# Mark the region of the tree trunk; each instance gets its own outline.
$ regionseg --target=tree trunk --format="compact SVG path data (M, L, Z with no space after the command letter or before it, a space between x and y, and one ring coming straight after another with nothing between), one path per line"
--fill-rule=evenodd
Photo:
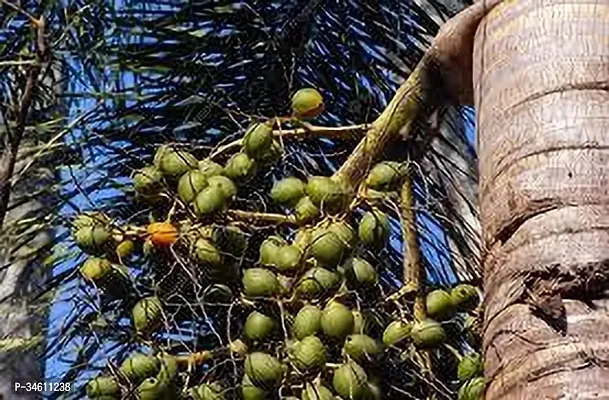
M609 303L606 289L609 278L609 86L609 5L608 0L506 0L486 16L476 33L474 55L474 82L479 148L481 218L485 247L484 263L486 296L484 345L486 377L490 380L486 399L590 399L609 398Z

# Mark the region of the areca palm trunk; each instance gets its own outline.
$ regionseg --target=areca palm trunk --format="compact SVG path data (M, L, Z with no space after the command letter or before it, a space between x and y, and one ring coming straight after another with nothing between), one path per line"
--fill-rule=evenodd
M478 132L481 182L480 194L482 226L486 254L484 258L486 300L484 346L486 359L485 374L491 380L486 399L588 399L609 398L609 316L606 290L609 277L609 37L609 3L605 0L506 0L486 16L476 33L474 55L474 82Z

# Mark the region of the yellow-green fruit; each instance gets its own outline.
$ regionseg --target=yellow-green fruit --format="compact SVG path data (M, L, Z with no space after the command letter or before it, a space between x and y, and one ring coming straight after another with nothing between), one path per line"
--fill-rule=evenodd
M162 382L155 377L151 377L146 379L137 387L136 392L136 396L138 400L158 400L165 399L167 394L168 389L166 383Z
M304 305L299 311L296 316L292 325L292 334L299 340L301 340L308 336L317 334L321 329L321 316L322 312L318 307L311 305Z
M224 175L229 178L233 180L240 180L248 178L254 175L256 171L256 166L255 161L250 158L246 153L240 152L233 155L227 162L224 168Z
M246 320L244 328L244 333L247 338L251 340L262 340L267 336L272 333L275 328L276 324L274 319L256 311L251 312Z
M328 231L335 233L344 244L349 248L353 247L356 243L356 235L353 229L350 224L345 221L337 221L330 224L327 228Z
M278 270L282 272L288 272L297 270L300 266L300 261L302 257L302 253L300 249L293 245L286 245L278 248L278 252L276 257L276 261L275 265Z
M482 377L478 377L470 380L464 383L461 387L458 394L458 400L481 400L484 398L484 394L486 386L486 381Z
M207 186L207 178L201 171L197 170L192 170L184 174L179 180L177 189L180 199L186 203L190 203L196 198L197 194Z
M271 148L273 141L273 136L272 125L265 123L253 123L246 130L243 140L243 149L251 158L258 159L264 156Z
M218 176L213 176L208 178L208 186L212 188L217 188L220 192L224 194L225 198L231 200L236 196L237 192L237 188L235 184L232 180L227 177L220 175L216 175Z
M385 245L389 237L390 229L389 221L387 215L380 211L376 210L372 212L366 212L360 222L358 232L360 240L365 244L374 247L381 247Z
M197 260L206 265L216 268L222 266L223 262L223 258L221 254L218 250L209 240L204 238L200 238L195 242L194 251Z
M412 330L412 324L402 320L397 320L391 322L386 328L383 334L383 343L388 346L394 345L409 337Z
M352 282L357 284L368 285L373 285L377 283L378 279L378 275L376 271L372 265L364 259L358 258L353 258L347 266L346 270L346 274L348 278Z
M160 323L162 316L162 307L159 298L155 296L147 297L140 300L136 303L132 310L132 318L136 331L140 333L146 333L156 328Z
M111 234L106 227L99 225L95 225L93 226L87 226L77 229L74 235L74 240L80 248L88 253L94 254L98 254L103 251L105 246L111 238Z
M244 270L242 281L246 295L255 297L260 296L272 296L276 294L280 291L280 284L275 274L268 270L261 268L252 268Z
M194 211L197 216L202 216L211 214L225 209L227 205L227 198L223 192L216 187L209 186L205 188L196 196L194 204Z
M163 185L163 175L157 167L152 165L153 166L147 166L137 171L133 178L134 188L136 192L145 195L155 194L159 192Z
M357 360L366 360L374 357L383 351L382 347L376 340L369 336L362 334L353 334L346 337L344 345L343 347L344 352L354 359Z
M271 197L276 203L286 205L293 206L298 203L299 200L305 196L305 184L300 179L293 177L287 177L275 183L270 193Z
M73 220L72 223L72 231L74 232L83 227L88 226L94 226L99 225L104 226L110 224L110 218L104 214L100 212L86 212L78 214Z
M240 255L247 248L248 242L248 236L237 226L227 226L215 227L212 234L214 243L221 249L234 255Z
M249 377L245 374L242 381L241 387L241 391L243 400L266 400L266 391L254 385Z
M282 238L278 236L271 236L266 239L262 242L260 249L260 254L259 261L261 265L266 266L274 266L276 265L280 248L287 245L287 242Z
M214 382L212 383L206 383L190 389L189 393L193 399L198 400L225 400L224 391L224 387L218 382Z
M415 323L410 334L414 344L418 347L425 348L437 346L446 340L446 335L445 331L440 323L431 319L425 319L425 320Z
M325 335L331 337L346 337L353 331L354 321L353 315L349 309L342 304L335 301L331 301L326 306L322 312L321 321L322 330Z
M245 370L246 374L256 386L263 388L269 388L274 386L282 380L285 370L283 364L278 359L271 355L261 352L255 352L248 355L245 361Z
M157 375L157 379L162 382L168 385L177 378L178 370L178 366L177 361L175 357L167 353L161 353L157 356L160 363L160 369Z
M214 176L221 175L223 172L223 167L217 163L214 162L209 159L204 159L198 162L198 170L207 178Z
M299 295L308 298L318 297L320 295L336 286L339 282L339 278L337 274L320 267L315 267L307 270L298 283L296 290Z
M124 240L117 245L116 250L117 255L121 258L121 259L126 258L131 255L134 249L135 245L133 241L126 239L128 240Z
M365 329L365 322L363 314L360 311L354 310L352 312L354 319L354 325L352 333L357 334L363 334Z
M348 249L346 245L335 232L325 229L318 229L313 234L312 241L309 247L308 254L316 260L321 265L333 268L337 266Z
M177 177L182 175L192 169L198 168L198 160L193 155L186 151L173 149L167 146L161 146L154 155L154 165L160 170L163 175L171 177Z
M306 187L306 193L309 197L315 206L326 211L330 210L331 211L336 207L341 205L345 197L345 193L341 185L330 177L317 176L313 176L308 179Z
M297 222L301 224L305 224L310 222L314 220L319 214L319 209L313 203L307 195L299 200L295 207L295 215Z
M482 375L483 371L483 367L482 358L480 354L474 352L465 355L461 359L458 365L458 377L460 381L465 381L481 375Z
M333 386L336 393L344 399L357 400L363 399L367 392L368 378L363 368L354 362L350 362L341 365L334 371Z
M119 370L124 377L132 384L137 385L141 383L145 378L156 376L160 368L160 362L155 356L139 353L135 353L124 361L119 368Z
M102 258L93 257L89 257L82 265L79 270L81 274L85 279L90 280L97 283L104 279L109 277L113 271L113 267L111 263L107 260Z
M301 400L333 400L334 396L330 390L324 386L320 385L314 385L307 383L302 393Z
M292 112L295 117L303 119L314 118L320 114L324 109L324 105L323 98L317 90L313 88L304 88L299 90L292 96L291 103Z
M467 284L460 284L451 289L450 295L452 299L454 304L458 310L467 312L475 309L478 305L480 300L479 295L477 290L474 286Z
M441 320L451 318L454 314L456 310L452 298L449 293L443 290L439 289L440 290L435 290L427 294L426 299L426 309L427 315L431 318Z
M376 164L369 173L366 180L366 185L373 190L386 191L393 190L399 181L401 174L401 167L400 163L387 161Z
M327 358L326 349L320 339L315 336L307 336L295 345L291 352L291 356L290 358L293 366L302 373L318 371L320 369L325 365Z
M272 144L268 152L267 152L258 159L264 165L270 165L274 164L280 160L282 156L283 152L282 146L278 140L273 140Z
M116 379L112 376L99 376L87 382L86 389L86 393L88 397L92 399L101 397L118 398L120 397L120 388L118 383Z

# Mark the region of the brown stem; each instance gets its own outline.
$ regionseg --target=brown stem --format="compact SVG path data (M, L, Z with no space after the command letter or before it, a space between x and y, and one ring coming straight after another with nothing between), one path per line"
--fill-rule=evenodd
M417 321L425 319L426 313L423 294L422 293L422 285L424 277L424 270L421 265L420 258L420 250L417 236L414 193L410 171L405 175L401 189L401 203L400 207L402 227L405 247L404 251L403 268L403 284L411 287L416 288L416 294L414 308L414 315Z
M17 122L14 130L7 129L8 133L8 142L5 150L0 156L0 227L2 227L8 208L12 184L11 180L13 175L19 149L25 130L27 121L30 114L34 89L41 71L43 60L46 56L46 46L44 41L45 25L44 19L35 19L24 12L30 19L37 33L37 38L36 42L37 50L37 62L32 65L29 69L27 79L21 100L19 105L15 105ZM3 1L4 4L11 6L13 4Z
M227 210L226 215L233 220L244 221L255 225L266 224L297 224L296 218L292 215L288 215L272 213L255 212L238 210Z

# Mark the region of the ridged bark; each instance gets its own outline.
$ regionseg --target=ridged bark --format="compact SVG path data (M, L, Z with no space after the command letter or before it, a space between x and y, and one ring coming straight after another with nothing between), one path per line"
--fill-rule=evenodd
M486 399L592 399L609 398L609 306L607 291L609 278L609 23L609 2L605 0L506 0L487 15L477 30L474 51L474 82L479 148L481 218L486 252L484 259L486 301L484 345L486 377L491 380Z

